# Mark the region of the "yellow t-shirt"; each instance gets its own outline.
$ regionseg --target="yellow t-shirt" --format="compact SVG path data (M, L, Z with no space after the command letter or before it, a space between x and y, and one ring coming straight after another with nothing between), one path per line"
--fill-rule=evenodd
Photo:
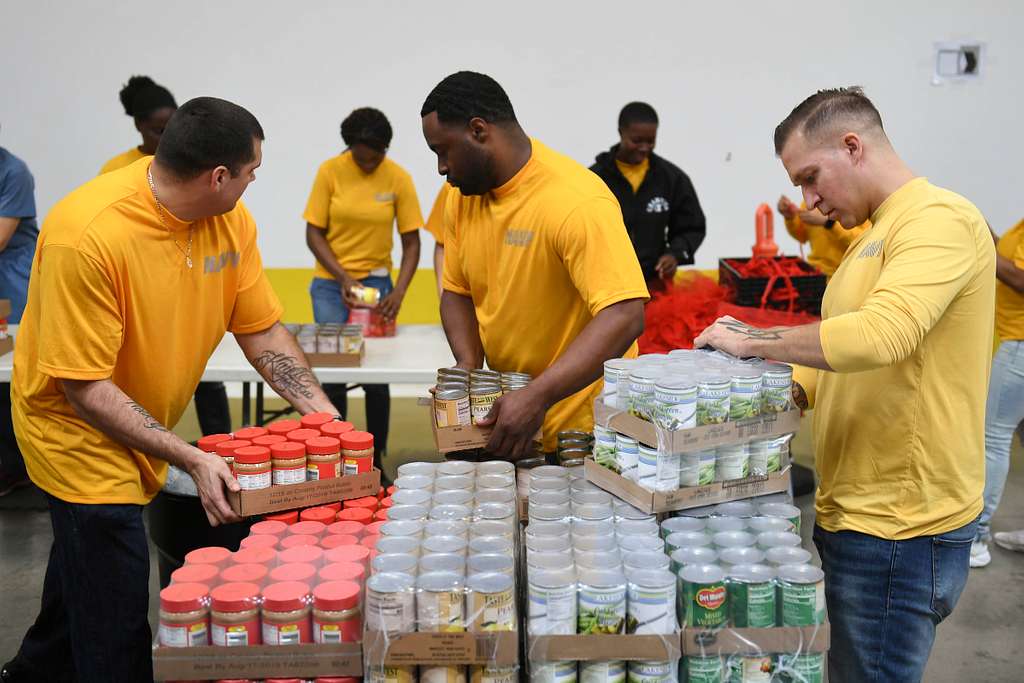
M77 415L61 390L60 379L99 380L108 378L165 426L173 427L189 403L208 360L225 332L252 333L265 330L278 321L283 310L262 270L253 218L241 202L227 214L195 221L192 249L194 268L189 270L174 238L183 248L188 239L188 225L164 212L173 236L160 222L146 176L148 159L89 181L54 205L42 226L29 286L28 302L15 351L12 385L12 419L30 477L43 490L67 502L145 504L160 490L166 476L167 463L116 443Z
M141 151L137 146L108 160L100 169L99 175L123 168L145 157L151 156Z
M1024 295L997 279L996 288L996 314L995 323L997 334L1000 340L1024 340ZM999 239L997 250L998 254L1010 260L1019 268L1024 269L1024 219Z
M532 139L531 159L511 180L486 195L469 197L451 191L445 210L446 245L443 289L472 298L488 366L497 370L526 372L536 377L546 370L564 351L599 311L619 301L648 298L647 288L624 225L619 204L601 179L578 163ZM593 423L592 405L601 388L601 380L552 406L542 427L545 450L555 449L558 431L571 428L590 429Z
M649 158L645 158L640 164L628 164L616 158L615 161L617 167L630 184L635 195L644 179L649 168Z
M854 242L827 287L823 302L820 337L826 359L835 372L801 372L795 376L812 394L817 380L814 434L820 483L816 500L817 523L829 531L852 530L893 540L947 532L971 522L981 511L985 469L984 418L992 340L995 291L995 250L985 220L975 206L960 196L917 177L889 196L871 216L873 225Z
M851 243L872 225L870 220L850 229L845 229L838 221L830 228L805 223L796 215L791 219L784 219L785 225L789 234L800 243L810 243L810 252L805 260L830 278L838 267ZM806 210L806 203L801 203L800 210Z
M439 245L444 245L444 210L449 193L454 188L445 181L439 190L432 207L426 223L424 227L434 238Z
M411 176L396 163L387 158L370 174L364 173L354 161L349 151L325 161L319 168L303 216L308 223L327 231L326 238L334 255L345 271L354 278L363 279L376 269L392 267L393 226L397 220L398 233L412 232L423 226L423 218ZM317 261L315 277L333 279L332 275Z

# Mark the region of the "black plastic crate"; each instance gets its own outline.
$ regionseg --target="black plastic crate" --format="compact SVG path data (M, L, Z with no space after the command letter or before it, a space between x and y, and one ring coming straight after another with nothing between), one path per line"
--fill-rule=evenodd
M748 262L750 257L734 257L727 259L719 259L719 283L730 290L731 301L739 306L760 307L762 299L769 277L743 277L728 261ZM801 260L798 265L807 274L789 277L798 294L795 308L816 315L820 315L821 304L826 285L826 276L809 264ZM785 308L789 305L785 302L774 302L770 300L766 303L768 308ZM778 278L771 289L780 289L785 287L785 279Z

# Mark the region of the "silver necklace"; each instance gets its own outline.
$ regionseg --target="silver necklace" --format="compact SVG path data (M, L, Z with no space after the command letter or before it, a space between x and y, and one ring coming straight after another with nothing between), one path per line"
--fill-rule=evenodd
M159 220L163 226L168 232L180 252L184 255L186 264L189 269L193 269L193 263L191 255L192 251L194 226L189 225L189 235L187 244L184 249L174 236L166 221L164 214L164 209L159 199L152 176L151 169L147 169L147 177L149 185L155 201Z

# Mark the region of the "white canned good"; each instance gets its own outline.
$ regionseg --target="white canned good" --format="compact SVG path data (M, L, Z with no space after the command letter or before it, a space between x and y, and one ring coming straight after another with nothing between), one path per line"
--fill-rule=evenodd
M767 451L766 460L768 473L779 471L788 461L789 449L789 444L793 435L785 435L777 438L766 440L767 446Z
M400 474L394 483L397 490L413 489L424 489L431 492L433 491L434 475L432 471L430 474ZM409 465L424 465L428 463L409 463ZM418 467L414 470L423 470Z
M461 666L420 666L419 683L467 683L466 672L465 668Z
M434 481L434 493L445 490L475 491L475 478L472 474L466 475L443 475L439 472ZM454 464L456 461L448 463L441 464Z
M584 520L573 520L571 527L572 538L581 537L607 536L616 534L616 524L611 520L596 520L592 521Z
M637 469L639 462L639 444L636 439L620 434L616 434L616 459L617 470L620 475L626 478L635 480L638 476Z
M468 540L469 523L463 520L430 520L423 528L426 537L445 536L452 536Z
M603 365L604 371L604 382L602 392L603 395L615 395L621 385L628 393L628 372L631 365L635 363L632 359L614 358L605 361Z
M706 372L698 378L698 394L696 410L696 418L698 426L723 423L728 420L730 412L731 378L718 372Z
M680 454L680 487L704 486L712 483L715 479L716 459L716 450L708 450Z
M413 632L416 626L414 579L407 574L395 573L378 573L368 579L366 585L366 612L365 617L367 628L372 631L381 631L390 635Z
M517 631L514 585L513 578L505 574L497 573L471 575L467 581L467 614L468 630L476 632L495 631Z
M728 572L732 567L740 565L751 565L760 564L765 561L765 552L756 547L748 546L736 546L721 549L719 553L719 564Z
M594 429L594 434L595 440L593 448L593 454L595 462L603 466L611 468L615 460L616 436L615 432L595 424Z
M657 522L653 519L624 519L616 522L615 529L616 534L621 538L627 536L639 535L655 537L660 537L659 528Z
M746 520L738 517L728 516L716 516L706 519L706 532L713 535L714 534L723 531L742 531L746 530L747 524Z
M422 489L397 489L392 496L393 505L412 505L429 506L433 497L429 490L420 488Z
M534 536L556 536L554 537L568 536L571 532L572 528L568 520L557 520L555 521L543 521L531 522L526 528L525 533L527 538Z
M447 504L439 505L435 504L428 514L429 521L463 521L468 523L472 518L472 511L467 505Z
M476 481L476 489L492 489L515 488L515 482L514 472L502 472L504 473L486 474L477 474Z
M545 536L526 537L525 544L528 551L537 552L566 552L571 550L572 542L568 535L563 537Z
M802 548L789 546L777 546L764 551L764 561L771 566L777 567L785 565L793 565L810 564L813 555L807 550Z
M749 518L755 516L757 513L755 505L749 501L745 500L732 501L721 503L715 506L714 511L714 515L722 517L728 517Z
M731 373L729 418L733 421L741 420L760 415L761 411L762 371L757 366L743 364L734 367Z
M414 520L389 520L380 526L381 535L386 536L406 536L418 539L422 537L424 526L423 522Z
M790 522L792 529L795 533L799 533L801 526L801 513L798 507L789 504L781 503L763 503L758 507L758 511L762 516L769 517L775 517L785 519Z
M620 549L625 553L640 552L660 552L664 553L664 541L658 536L642 535L644 536L634 536L620 537L618 541Z
M688 378L680 377L672 377L656 383L654 393L655 411L655 421L663 428L670 430L690 429L697 426L696 408L698 391L696 383Z
M532 635L567 635L576 633L577 617L577 589L574 569L569 568L558 570L531 570L528 575L528 633Z
M418 563L418 557L414 555L403 553L397 553L393 554L379 554L374 557L371 563L371 574L386 573L392 573L405 574L411 576L415 576Z
M641 486L653 490L655 477L657 476L658 449L646 445L638 442L638 456L637 479ZM645 483L650 484L645 487Z
M406 536L390 536L382 534L376 545L376 549L378 553L382 555L391 554L406 554L418 558L419 554L420 542L418 538Z
M621 660L611 661L580 661L579 666L579 673L580 683L624 683L626 675L626 662Z
M790 365L779 363L770 363L765 366L763 375L762 392L762 413L781 413L790 409L792 405L792 378L793 370Z
M577 632L585 634L612 634L623 633L625 628L627 587L625 578L620 571L610 570L587 570L580 572L577 621Z
M670 555L680 548L711 546L711 537L703 531L681 531L670 534L665 539L666 548Z
M574 550L572 556L575 562L576 568L580 571L587 569L603 569L622 570L623 567L619 550L617 548L612 550L594 551Z
M714 547L720 551L726 548L745 547L753 547L758 544L758 538L746 531L722 531L715 533L712 537L712 543Z
M766 551L772 548L779 547L788 547L799 548L801 544L801 539L799 535L791 532L776 532L770 531L759 534L756 539L757 546Z
M504 666L492 665L471 665L469 669L470 683L518 683L519 678L517 665L508 665Z
M493 553L512 555L514 548L512 541L506 537L498 536L485 536L472 539L469 543L468 551L471 555ZM569 539L564 540L566 550L569 546Z
M655 491L672 491L678 489L680 485L682 454L678 453L658 451L657 459L655 485Z
M670 569L678 574L682 570L690 566L710 564L714 564L719 560L718 552L711 545L706 546L691 546L683 547L675 551L671 555L671 562Z
M451 554L464 555L468 544L466 539L456 536L427 536L422 543L422 554Z
M539 570L564 570L573 568L574 556L572 551L535 551L527 550L526 562L528 571Z
M747 520L747 527L754 533L759 533L771 531L781 532L786 531L791 531L793 528L792 524L788 519L776 517L755 516Z
M451 553L441 553L437 554L422 555L419 560L419 573L422 574L432 572L448 572L463 575L465 574L466 560L464 555Z
M557 662L530 662L529 669L529 683L577 683L577 663L573 661L559 661Z
M629 396L627 406L627 410L632 414L646 420L650 420L654 401L655 386L658 376L646 368L629 372Z
M676 683L676 661L629 661L627 679L628 683Z
M416 666L367 666L364 683L417 683Z
M441 490L434 493L431 502L433 506L446 505L458 505L468 507L472 507L475 503L475 495L473 491L465 490Z
M632 577L632 573L636 571L653 570L670 570L670 558L664 552L654 551L631 551L627 553L624 551L623 567L628 579Z
M644 512L625 501L616 499L613 502L615 521L620 522L624 520L656 520L655 515Z
M417 630L429 632L460 632L465 630L465 609L464 580L460 574L452 572L430 572L419 575L416 581L418 591L416 603Z
M514 477L515 473L515 466L509 461L491 460L478 463L475 470L478 477L493 475L504 475Z
M428 508L424 505L394 505L388 509L388 517L389 521L418 521L425 524L428 518Z
M472 576L476 574L497 573L505 574L512 578L515 576L515 564L511 555L507 555L494 553L471 555L467 561L467 573Z
M629 575L627 603L628 607L627 632L642 634L672 634L677 630L676 609L676 578L668 569L651 569L635 571Z
M688 517L670 517L663 520L660 525L660 532L662 537L667 539L667 537L674 533L683 531L702 532L706 526L706 520L698 518Z
M716 449L715 481L727 481L749 477L749 448L747 444L732 446L727 446Z
M476 505L492 503L501 503L514 505L516 497L514 488L503 488L499 489L491 488L485 489L477 488L473 500Z
M749 464L748 466L750 475L761 476L768 474L769 443L765 440L751 442L749 445Z

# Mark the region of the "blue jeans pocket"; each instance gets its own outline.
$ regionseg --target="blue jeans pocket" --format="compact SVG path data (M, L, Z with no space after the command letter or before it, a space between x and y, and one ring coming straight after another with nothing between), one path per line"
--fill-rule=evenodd
M959 529L932 538L932 556L933 584L931 604L931 610L939 623L951 614L966 584L969 572L970 549L976 533L977 519Z

